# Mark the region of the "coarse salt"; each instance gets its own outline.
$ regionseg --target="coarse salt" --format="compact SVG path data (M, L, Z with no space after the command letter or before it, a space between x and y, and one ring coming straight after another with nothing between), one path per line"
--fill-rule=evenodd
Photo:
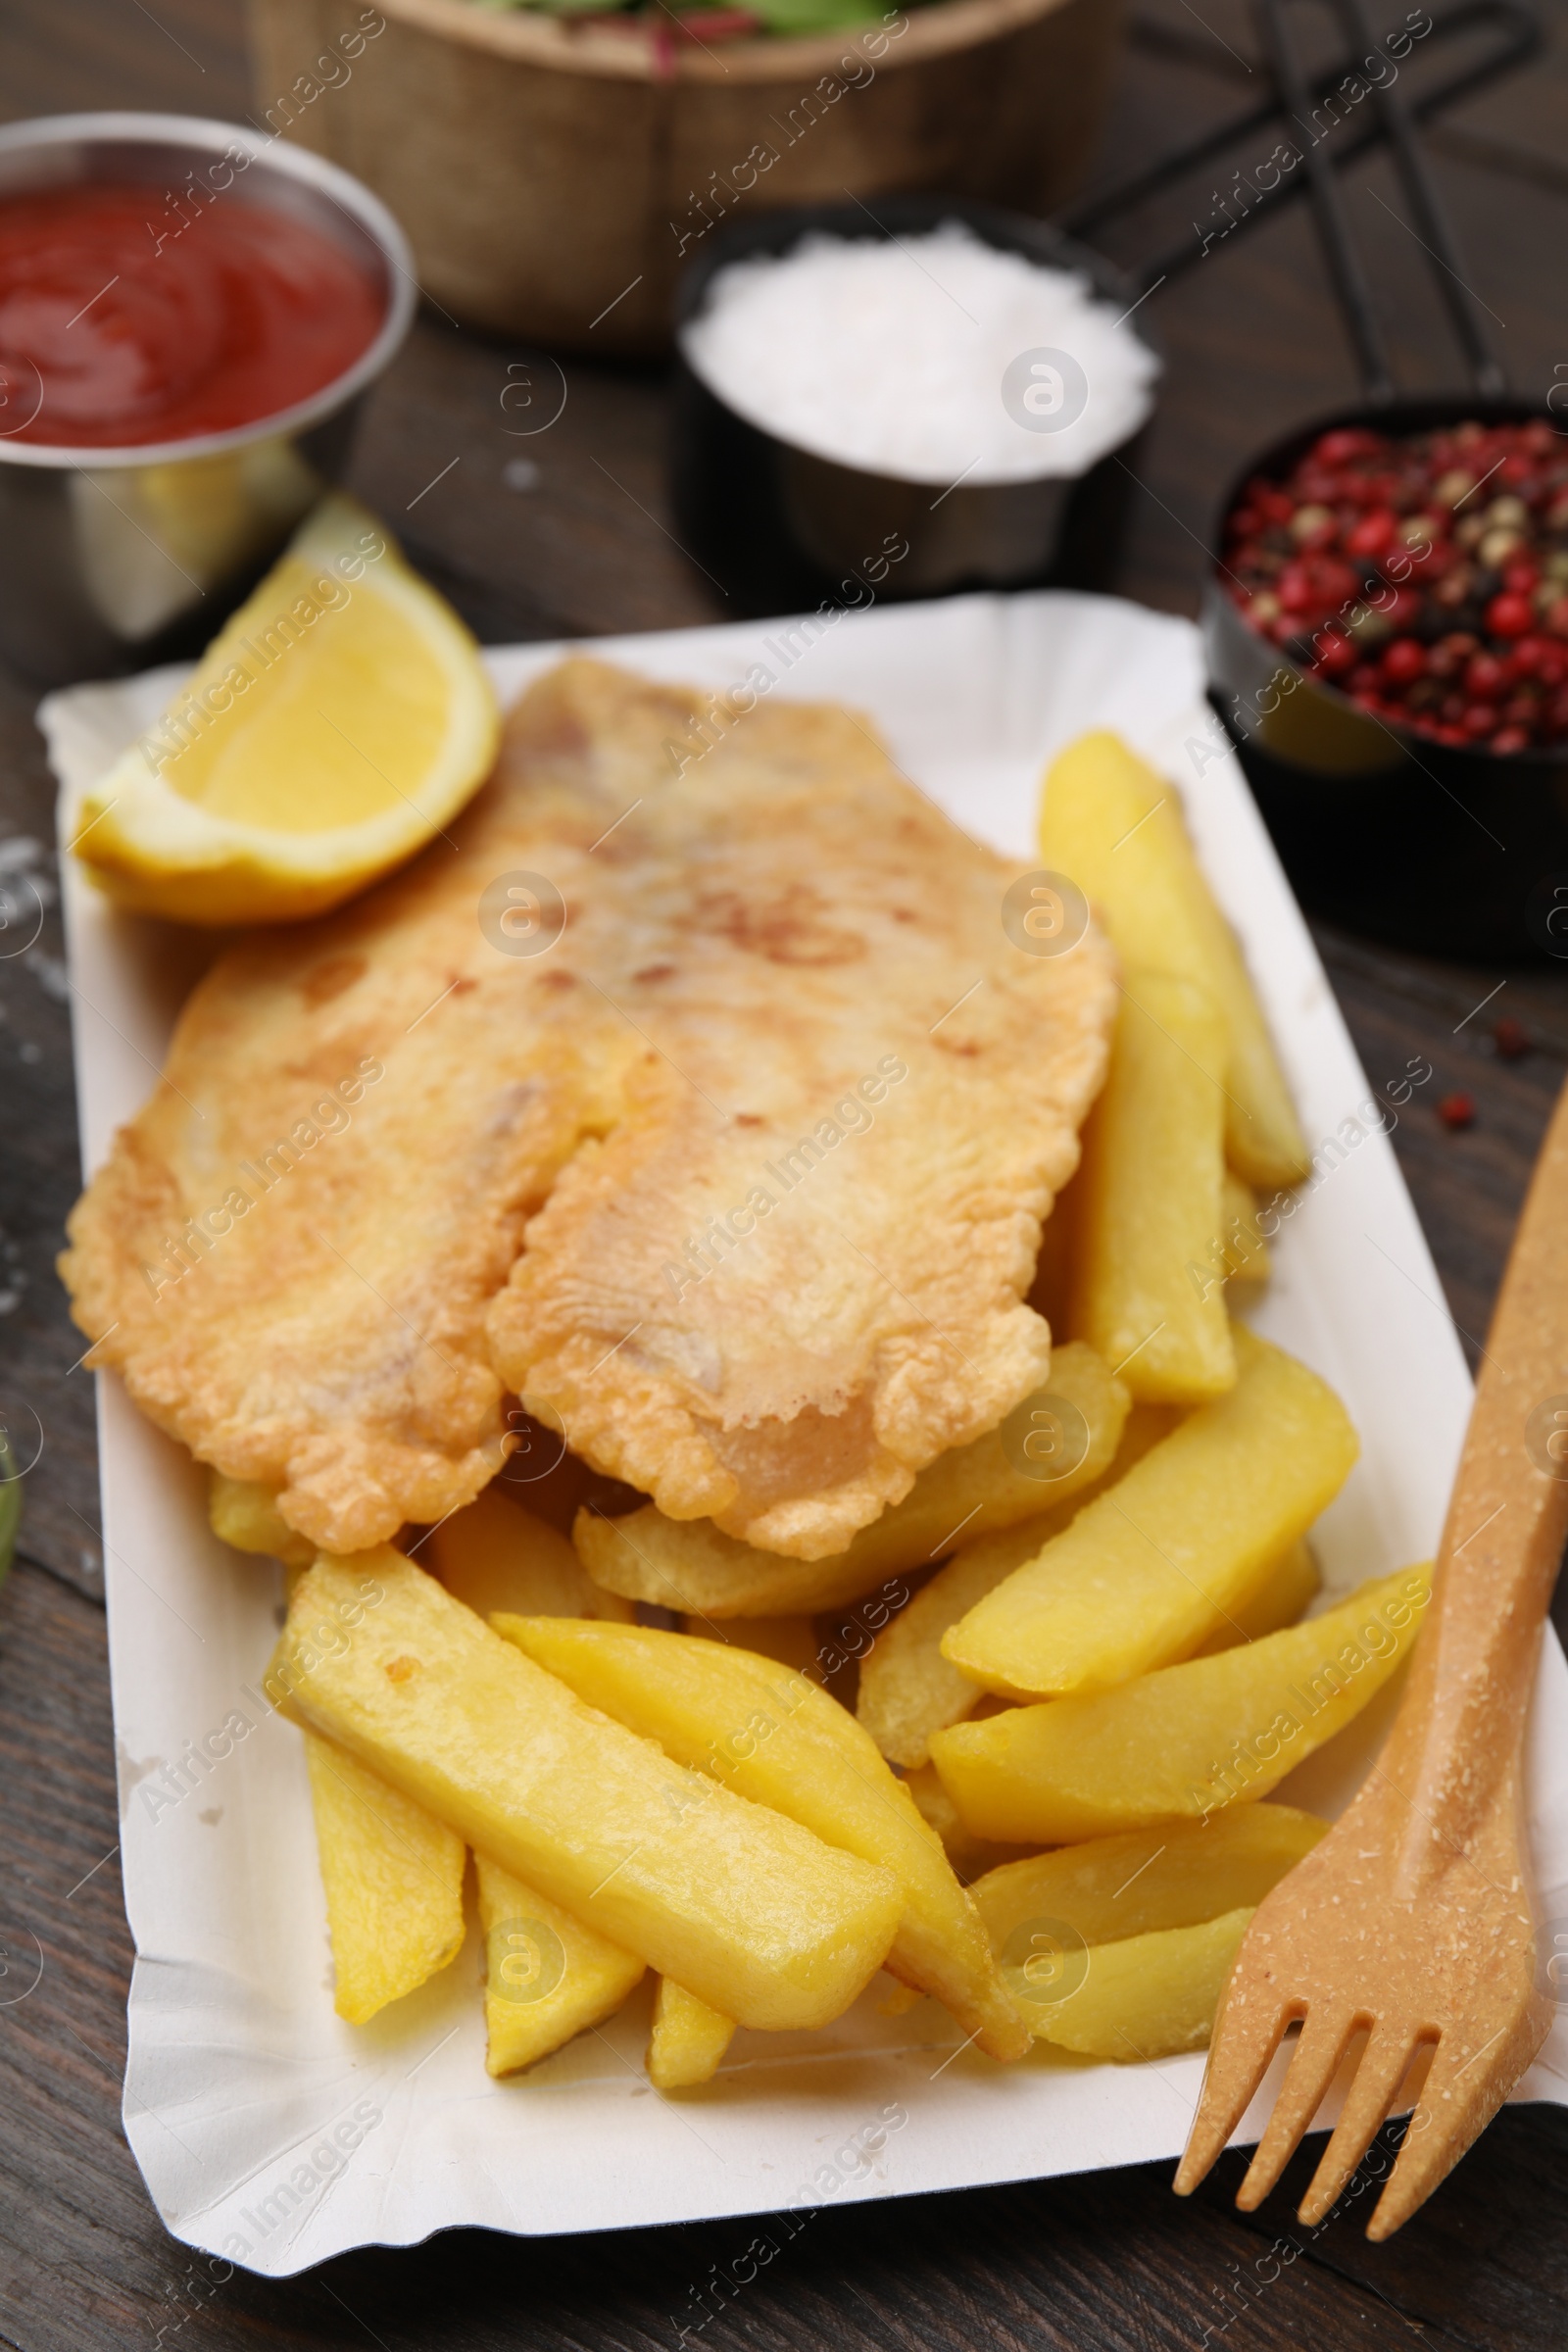
M731 409L768 433L825 459L896 478L947 486L1079 475L1135 432L1150 411L1160 364L1135 331L1080 276L988 245L960 222L951 221L928 233L892 240L807 235L788 255L736 261L714 274L702 312L681 330L682 350L695 374Z

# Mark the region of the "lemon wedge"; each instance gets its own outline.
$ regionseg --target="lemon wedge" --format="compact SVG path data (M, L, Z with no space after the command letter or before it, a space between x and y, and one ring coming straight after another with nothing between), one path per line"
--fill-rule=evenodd
M498 706L472 637L444 601L410 569L387 532L357 503L334 494L315 509L270 572L227 623L161 718L85 796L71 844L93 880L121 906L203 926L283 922L317 914L348 898L423 847L467 800L493 764L499 734Z

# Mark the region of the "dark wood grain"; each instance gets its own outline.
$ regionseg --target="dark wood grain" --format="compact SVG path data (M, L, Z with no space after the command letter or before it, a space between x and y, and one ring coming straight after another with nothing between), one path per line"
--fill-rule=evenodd
M22 2352L100 2352L130 2345L384 2347L386 2352L572 2347L675 2352L701 2294L749 2242L746 2223L530 2242L455 2231L412 2252L361 2252L282 2286L235 2274L222 2282L162 2230L118 2120L131 1950L121 1904L90 1396L51 1263L75 1184L76 1149L57 913L28 948L0 933L0 1408L39 1414L46 1449L27 1486L22 1560L0 1603L0 2340ZM1504 2114L1426 2210L1388 2247L1367 2246L1354 2196L1310 2235L1292 2219L1307 2157L1258 2217L1234 2213L1235 2158L1189 2206L1175 2202L1163 2167L822 2213L687 2341L716 2352L853 2343L908 2351L1193 2352L1204 2344L1331 2352L1410 2341L1522 2352L1568 2341L1568 2115L1544 2107ZM692 624L723 615L724 600L672 543L663 488L664 388L659 371L569 363L566 409L549 432L517 438L500 399L509 364L544 358L458 331L428 311L368 412L352 478L487 640ZM1568 970L1491 971L1398 956L1320 928L1319 944L1361 1056L1375 1081L1421 1055L1434 1066L1393 1139L1472 1356L1486 1322L1534 1152L1568 1065ZM1207 520L1244 451L1304 416L1355 397L1354 376L1301 208L1212 250L1150 304L1170 359L1120 586L1170 611L1195 610ZM1568 351L1568 45L1554 5L1549 51L1527 74L1456 108L1432 142L1479 294L1496 313L1515 382L1544 388ZM127 104L239 117L249 110L239 0L10 0L0 22L0 117ZM1257 62L1243 0L1141 0L1096 172L1106 185L1249 99ZM1432 290L1396 219L1398 197L1380 163L1347 180L1402 373L1410 383L1453 381L1456 366ZM51 838L49 785L24 683L0 677L0 837ZM1214 172L1120 222L1102 241L1124 262L1167 248L1207 212ZM1524 1024L1529 1052L1501 1059L1492 1030L1502 1010ZM1474 1095L1474 1125L1451 1131L1435 1106L1454 1089Z
M84 1347L64 1312L54 1263L78 1176L67 989L54 874L53 795L41 741L30 719L36 696L0 670L0 839L37 843L40 855L9 874L0 944L0 1292L14 1302L0 1322L0 1414L24 1459L38 1417L45 1453L27 1484L22 1540L24 1550L96 1596L103 1590L91 1377L71 1368Z

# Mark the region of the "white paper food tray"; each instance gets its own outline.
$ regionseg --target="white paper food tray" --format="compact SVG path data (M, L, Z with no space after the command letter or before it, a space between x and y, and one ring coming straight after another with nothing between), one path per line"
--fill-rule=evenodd
M105 1558L126 1905L138 1954L130 1995L125 2130L162 2217L182 2241L278 2277L364 2243L405 2244L458 2224L534 2234L662 2223L959 2187L1174 2157L1184 2142L1203 2059L1116 2067L1041 2051L1011 2070L965 2051L947 2014L928 2001L896 2023L876 2015L876 1985L841 2024L820 2034L737 2034L717 2082L677 2102L651 2093L641 2067L648 1996L519 2080L487 2079L477 1935L452 1968L365 2029L337 2020L302 1747L295 1731L266 1714L255 1688L277 1634L279 1591L271 1571L218 1544L206 1525L204 1473L134 1411L114 1376L99 1379ZM1087 727L1113 725L1179 784L1211 882L1243 937L1316 1159L1316 1174L1282 1232L1257 1326L1317 1368L1348 1402L1363 1456L1315 1537L1331 1592L1432 1553L1470 1404L1469 1377L1391 1146L1368 1102L1393 1115L1406 1068L1363 1072L1243 778L1204 701L1198 633L1187 623L1109 599L1040 594L967 598L820 621L732 626L595 642L592 651L657 677L726 687L761 664L781 697L846 702L873 715L906 773L977 837L1028 862L1043 761ZM200 939L110 910L63 858L84 1166L91 1170L152 1087L178 1005L207 952ZM65 808L158 712L178 672L56 694L42 710ZM1530 1820L1545 1916L1568 1912L1568 1670L1548 1632L1529 1740ZM1389 1695L1279 1792L1332 1813L1359 1779L1388 1723ZM1568 2102L1568 2024L1562 2016L1516 2096ZM564 649L546 645L495 650L485 657L508 702ZM157 1776L208 1739L220 1754L176 1802ZM1238 2136L1253 2138L1277 2087L1279 2061Z

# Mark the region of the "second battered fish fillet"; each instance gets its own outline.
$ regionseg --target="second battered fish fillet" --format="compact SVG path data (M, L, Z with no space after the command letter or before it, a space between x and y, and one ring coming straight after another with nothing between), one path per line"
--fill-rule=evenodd
M81 1326L152 1417L228 1474L276 1485L286 1521L332 1551L359 1549L471 1498L503 1458L505 1390L564 1426L574 1452L650 1494L671 1517L709 1516L751 1543L810 1559L840 1549L938 1453L991 1428L1046 1375L1050 1334L1024 1303L1045 1213L1077 1162L1077 1131L1102 1076L1114 988L1109 949L1093 929L1070 955L1031 957L1003 933L1000 903L1016 870L971 842L899 776L866 727L839 710L764 702L712 738L711 699L575 660L535 685L511 717L498 773L443 844L342 913L236 947L202 981L180 1022L164 1083L77 1205L64 1268ZM486 887L518 872L545 876L567 907L565 932L541 954L518 954L478 906ZM342 1121L310 1105L366 1063L377 1068ZM269 1146L306 1131L283 1174L267 1183Z

